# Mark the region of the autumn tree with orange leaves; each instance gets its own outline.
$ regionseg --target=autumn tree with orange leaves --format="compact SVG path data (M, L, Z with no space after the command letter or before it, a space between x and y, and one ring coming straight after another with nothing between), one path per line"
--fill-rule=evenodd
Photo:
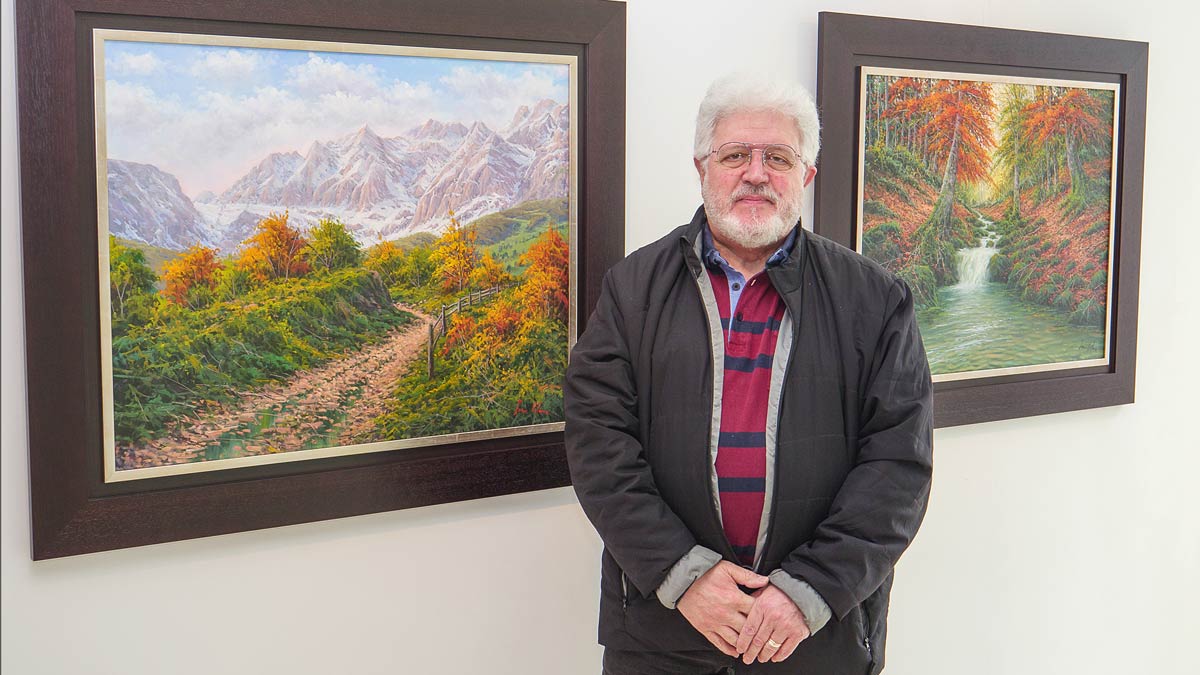
M993 103L991 85L985 82L938 80L923 105L934 114L923 130L929 137L931 153L939 165L944 164L942 183L931 220L939 229L941 234L949 234L955 191L959 182L976 182L988 179L989 151L995 144L991 128Z
M955 260L956 244L964 244L956 232L957 221L953 216L958 184L989 181L989 150L996 144L991 129L993 102L991 84L983 82L948 80L936 80L922 98L906 98L900 109L913 114L925 114L926 120L917 132L927 145L929 156L941 170L941 183L932 213L926 223L919 227L916 233L916 250L933 272L941 285L952 283L956 279Z
M1037 145L1044 145L1056 137L1064 143L1065 158L1071 183L1071 196L1082 200L1088 184L1080 156L1082 146L1106 138L1112 132L1109 124L1102 116L1105 104L1088 90L1079 88L1043 87L1040 96L1026 106L1025 111L1024 131L1027 138Z
M280 279L288 279L303 276L311 270L304 253L308 242L300 231L288 225L288 212L281 214L272 214L260 221L254 234L248 240L236 265L247 271L260 283Z
M206 306L212 301L213 293L218 281L217 275L224 265L217 259L215 249L200 245L194 245L174 259L166 263L162 277L166 285L160 293L176 305L196 309Z
M528 266L516 297L528 311L543 317L552 318L566 322L569 308L569 248L565 239L556 230L548 229L520 259L520 263Z

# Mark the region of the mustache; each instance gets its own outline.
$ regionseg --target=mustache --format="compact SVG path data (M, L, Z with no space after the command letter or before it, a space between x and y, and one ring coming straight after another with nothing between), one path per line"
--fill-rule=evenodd
M730 201L735 202L740 199L752 196L759 197L763 197L769 200L772 204L776 204L779 200L779 195L767 184L760 184L756 185L743 185L738 187L731 196Z

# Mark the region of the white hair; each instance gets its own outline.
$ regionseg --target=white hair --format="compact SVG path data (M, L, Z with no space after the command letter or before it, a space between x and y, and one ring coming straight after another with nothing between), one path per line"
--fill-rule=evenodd
M694 155L696 159L702 159L710 152L716 127L720 121L735 113L767 111L780 113L794 121L800 134L800 146L797 150L802 161L809 166L814 166L820 147L820 125L818 113L812 97L804 87L796 83L766 78L756 74L735 73L718 78L709 88L700 105L696 121Z

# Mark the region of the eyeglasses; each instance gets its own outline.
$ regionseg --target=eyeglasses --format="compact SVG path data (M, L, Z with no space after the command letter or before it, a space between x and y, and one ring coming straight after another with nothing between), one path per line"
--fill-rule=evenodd
M752 160L754 150L761 152L764 166L769 169L776 172L787 172L802 163L796 150L787 145L781 144L751 144L740 142L728 142L711 151L709 155L714 156L721 165L730 169L736 169L745 165Z

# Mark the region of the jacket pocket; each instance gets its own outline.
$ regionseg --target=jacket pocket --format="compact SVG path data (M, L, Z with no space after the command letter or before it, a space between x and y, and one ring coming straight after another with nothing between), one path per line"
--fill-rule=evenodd
M869 664L867 672L869 673L873 672L875 663L874 648L871 642L871 625L870 618L865 603L859 605L859 609L862 632L862 637L861 644L867 653Z

